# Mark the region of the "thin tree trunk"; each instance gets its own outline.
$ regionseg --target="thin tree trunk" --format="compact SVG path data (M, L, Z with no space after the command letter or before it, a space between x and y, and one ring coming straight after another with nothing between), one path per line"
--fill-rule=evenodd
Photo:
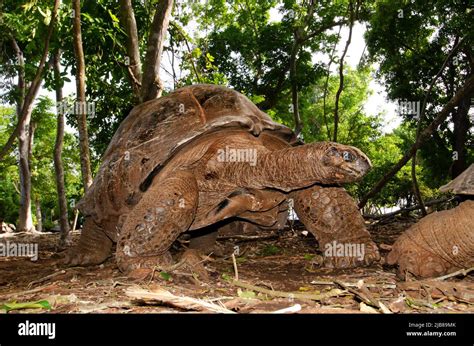
M465 97L467 98L463 99L456 111L454 111L452 116L453 122L453 149L457 154L457 159L453 163L451 169L451 178L453 179L463 172L467 167L467 156L466 145L468 137L468 133L470 124L468 116L469 110L471 105L469 97Z
M29 124L33 107L33 103L39 90L42 80L42 76L48 54L50 41L56 20L58 10L60 2L60 0L55 0L50 23L48 28L48 32L45 40L45 44L39 65L38 66L35 76L22 103L21 112L18 113L19 120L16 127L3 147L0 152L0 160L2 160L5 155L9 153L16 139L20 134L21 130L25 128L25 125Z
M38 198L36 196L35 201L35 205L37 224L36 229L38 232L42 232L43 231L42 220L41 204Z
M350 22L348 39L347 39L343 53L340 59L339 70L339 87L336 94L335 101L334 119L334 123L333 142L337 142L338 133L339 115L339 102L340 96L343 90L344 84L344 60L347 53L348 48L351 42L353 25L354 23L354 10L352 1L349 1L349 8Z
M272 108L275 106L279 99L280 94L284 87L286 79L286 74L290 69L290 59L284 63L284 64L279 74L279 78L275 85L275 87L270 90L265 90L265 100L257 104L258 108L264 110L264 111ZM316 30L305 35L301 38L299 44L303 45L309 40L314 37L323 33L328 30L332 29L333 27L342 25L348 23L344 20L329 23L321 27ZM307 15L307 20L313 20L313 18ZM309 6L315 3L313 0Z
M124 28L127 35L126 45L129 62L127 67L131 80L134 97L136 102L139 102L140 98L140 89L141 85L140 82L142 78L141 71L141 62L139 50L139 42L136 22L131 0L120 0L120 6L121 16L124 23Z
M15 39L13 37L12 41L12 45L15 51L17 60L18 74L18 82L17 86L18 90L18 94L19 94L17 102L17 114L19 118L24 104L26 86L25 81L24 58L23 52L18 45Z
M56 186L58 198L59 212L59 222L61 235L60 240L60 244L62 247L65 243L70 230L69 228L68 217L67 203L64 176L64 171L62 159L62 152L64 136L64 115L62 111L65 107L62 107L63 98L62 85L60 79L60 58L61 52L58 50L54 55L54 71L56 95L57 111L57 128L55 145L54 150L54 162Z
M298 137L303 127L299 110L299 101L297 83L296 73L296 69L297 55L300 48L299 39L298 35L295 32L295 37L294 42L291 53L290 60L290 78L292 97L292 105L293 115L295 127L295 133Z
M159 74L163 47L173 5L173 0L163 0L158 3L150 31L147 44L147 50L145 58L144 72L142 77L141 102L145 102L160 97L163 89L162 83Z
M17 228L20 231L33 231L33 224L31 212L31 201L30 197L31 189L31 176L29 166L29 135L28 131L31 119L31 115L26 119L24 119L24 123L20 130L18 138L19 140L18 146L19 152L19 173L20 187L19 185L20 201L19 218ZM16 109L17 108L18 121L21 122L21 115L24 103L26 86L25 82L24 59L23 54L15 39L12 39L12 45L15 51L17 59L18 75L18 82L17 86L19 93Z
M80 16L81 18L80 0L73 0L74 19L73 20L73 36L74 50L76 61L76 105L75 109L78 110L77 118L80 147L80 156L82 177L84 189L86 193L92 182L92 176L90 162L89 143L87 125L86 108L87 110L86 102L85 87L85 63L82 43L81 24Z
M331 74L330 70L333 59L333 58L338 41L339 43L340 34L342 29L342 25L341 24L338 31L337 38L333 46L332 51L330 55L330 58L327 69L327 73L324 87L323 96L323 118L325 125L327 133L327 138L328 142L332 138L327 119L326 105L326 101L328 93L330 74Z
M412 146L399 161L398 163L393 166L391 170L384 175L375 185L361 200L359 204L359 208L363 208L369 199L379 193L389 180L409 161L414 154L426 141L438 127L441 123L445 121L448 116L454 109L457 106L467 97L471 97L474 92L474 75L471 75L465 82L464 84L443 108L434 120L430 124L429 126L422 131Z
M31 209L31 182L30 159L30 140L32 139L31 132L31 124L26 124L21 130L19 136L19 159L20 193L20 201L19 218L17 230L21 232L30 232L34 230Z

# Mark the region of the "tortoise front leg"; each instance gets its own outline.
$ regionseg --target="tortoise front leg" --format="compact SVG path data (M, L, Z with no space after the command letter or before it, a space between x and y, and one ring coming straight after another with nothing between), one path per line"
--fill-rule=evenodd
M316 185L307 189L294 192L290 195L294 200L294 207L297 214L306 227L317 239L324 256L324 263L325 267L342 268L369 265L374 261L378 261L380 257L376 244L372 241L369 233L365 227L364 221L354 201L343 188L335 187L322 187Z
M198 188L195 177L189 172L180 171L174 173L169 177L156 182L146 191L141 199L128 216L120 232L116 255L117 262L120 270L132 276L145 276L156 267L166 268L173 262L168 250L181 233L187 231L194 219L198 201Z
M78 245L70 249L66 252L63 260L65 264L72 266L79 266L94 265L102 263L111 255L113 242L106 234L102 228L95 222L91 216L87 216L85 219L84 225Z

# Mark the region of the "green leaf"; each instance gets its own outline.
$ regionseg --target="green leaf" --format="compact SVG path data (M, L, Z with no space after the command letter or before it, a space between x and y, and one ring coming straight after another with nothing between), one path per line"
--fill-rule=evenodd
M206 54L207 59L211 62L214 62L215 59L214 58L210 53L206 53Z
M47 16L45 12L43 12L41 8L38 6L38 12L44 17L46 17Z
M226 281L231 281L232 279L233 278L229 275L225 273L222 274L222 279Z
M112 20L117 23L119 22L119 20L109 9L108 12Z
M165 272L160 272L160 274L161 278L165 280L165 281L169 281L171 279L171 275L169 273Z
M31 1L23 5L22 6L25 12L27 12L31 10L36 3L36 0L32 0L34 1Z
M84 13L84 12L80 14L90 22L93 22L94 21L92 17L87 13Z
M17 302L6 303L1 306L0 305L0 309L3 309L7 311L17 310L24 309L34 309L38 308L42 309L46 309L50 310L52 308L50 304L47 300L40 300L42 301L17 303Z

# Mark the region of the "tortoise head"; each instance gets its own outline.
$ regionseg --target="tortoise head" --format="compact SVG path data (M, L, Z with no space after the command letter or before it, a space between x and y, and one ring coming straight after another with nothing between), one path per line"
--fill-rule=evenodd
M321 162L324 167L323 169L329 172L331 172L338 182L343 183L348 183L356 181L363 177L368 172L372 166L369 158L360 150L354 147L332 142L314 143L316 144L320 144L323 152Z

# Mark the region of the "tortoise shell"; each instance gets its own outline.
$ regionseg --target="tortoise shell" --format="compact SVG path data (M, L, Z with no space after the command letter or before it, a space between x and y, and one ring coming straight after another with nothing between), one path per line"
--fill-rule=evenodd
M471 164L466 170L450 182L444 185L439 188L440 192L450 192L454 194L474 195L474 164Z
M161 168L185 146L200 136L225 129L244 129L257 136L264 131L271 131L273 135L293 144L297 141L293 132L287 127L273 121L268 115L261 111L245 96L229 88L213 85L195 85L181 88L163 97L140 104L133 109L121 124L112 139L102 159L102 163L92 185L77 207L85 215L92 215L97 223L112 214L120 215L124 212L123 208L136 204Z

